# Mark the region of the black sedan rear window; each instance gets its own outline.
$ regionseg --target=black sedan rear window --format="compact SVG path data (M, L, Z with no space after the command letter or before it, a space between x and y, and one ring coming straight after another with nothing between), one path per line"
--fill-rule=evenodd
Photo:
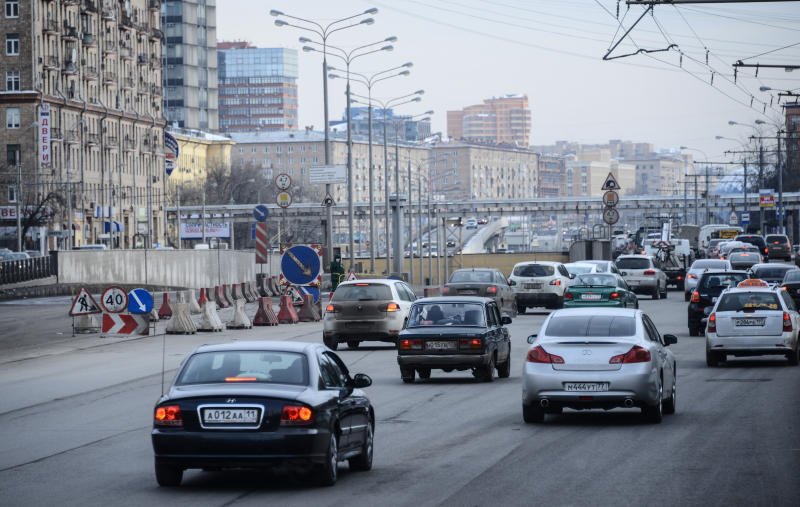
M787 271L793 270L798 268L792 266L784 266L780 267L764 266L754 270L754 277L759 278L774 280L782 280L785 275Z
M767 244L788 244L788 239L786 236L782 235L768 235L765 239Z
M470 270L466 271L457 271L453 273L447 283L468 283L472 282L481 283L492 283L494 280L493 272L484 270L480 271L475 271Z
M647 269L651 267L649 259L643 258L619 258L616 262L618 269Z
M539 277L552 276L554 273L554 267L548 265L528 264L515 267L513 273L515 276L530 277Z
M226 351L199 353L191 356L175 384L178 385L220 383L276 383L302 385L308 385L308 365L306 356L300 353L276 351Z
M392 294L389 286L382 284L357 283L348 285L340 285L335 291L332 300L337 302L346 301L361 301L384 300L388 300L392 299Z
M551 318L546 330L546 335L558 337L618 337L633 336L635 332L635 318L631 316L569 316Z
M485 326L485 314L483 305L476 303L443 303L418 303L413 305L409 314L408 327L427 326Z
M703 275L697 287L701 289L710 288L716 288L721 287L726 288L735 287L743 280L747 279L747 275L744 273L732 273L710 274L711 273Z
M733 311L735 312L747 310L777 310L781 309L777 294L773 292L735 292L737 293L724 294L715 311Z

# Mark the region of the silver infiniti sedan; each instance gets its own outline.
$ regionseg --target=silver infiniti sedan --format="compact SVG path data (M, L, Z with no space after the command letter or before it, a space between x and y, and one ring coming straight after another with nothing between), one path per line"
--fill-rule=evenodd
M678 342L674 335L661 335L649 317L638 309L582 308L556 310L543 322L540 334L528 336L529 348L523 370L522 409L525 423L542 423L546 413L561 413L563 408L584 409L640 408L645 419L660 424L663 414L674 414L676 401L676 359L667 346Z

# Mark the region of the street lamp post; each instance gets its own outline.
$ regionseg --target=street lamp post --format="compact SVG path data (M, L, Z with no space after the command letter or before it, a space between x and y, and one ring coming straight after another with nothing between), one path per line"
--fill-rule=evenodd
M378 8L371 8L359 13L333 21L324 26L314 21L289 15L277 10L271 10L269 14L277 18L274 23L277 27L289 26L310 32L318 36L321 41L323 58L322 64L324 111L324 133L325 165L331 165L331 160L327 76L328 72L327 59L327 40L330 35L336 32L361 25L369 25L375 23L373 18L365 18L355 23L348 24L344 26L336 26L347 21L353 20L362 16L373 15L378 12ZM331 206L326 206L326 228L328 261L333 261L333 214ZM288 18L312 26L305 26L288 22L280 17ZM330 195L331 189L331 184L325 184L326 196Z
M697 172L695 168L694 173L694 186L695 216L695 224L700 225L698 217L699 204L698 201L698 191ZM703 154L706 161L709 160L705 152L699 149L685 146L681 146L680 149L683 150L697 151ZM694 160L692 164L694 170L695 166ZM706 220L703 221L706 223L708 218L706 213ZM707 166L706 168L706 176L707 174Z

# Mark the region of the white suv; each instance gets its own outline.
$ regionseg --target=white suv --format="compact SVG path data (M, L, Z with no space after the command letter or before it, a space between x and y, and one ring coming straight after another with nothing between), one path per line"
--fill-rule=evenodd
M547 308L563 308L564 293L570 284L571 277L567 270L562 263L543 261L527 261L515 264L509 279L515 294L518 313L524 313L527 307L543 306Z

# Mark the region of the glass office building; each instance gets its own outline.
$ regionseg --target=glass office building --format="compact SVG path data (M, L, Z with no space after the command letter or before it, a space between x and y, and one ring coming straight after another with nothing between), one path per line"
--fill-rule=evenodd
M221 132L241 132L263 130L289 130L298 128L298 103L297 94L298 58L296 50L283 48L255 48L244 42L219 42L218 47L220 128Z

